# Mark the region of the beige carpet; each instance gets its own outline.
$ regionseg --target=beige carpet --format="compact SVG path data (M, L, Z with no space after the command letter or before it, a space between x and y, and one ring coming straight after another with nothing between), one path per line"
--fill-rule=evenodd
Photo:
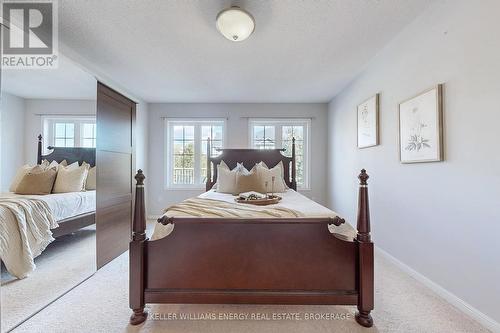
M50 244L40 256L35 259L36 269L27 278L20 280L11 276L3 267L1 277L1 332L5 332L29 317L94 273L96 268L96 260L95 253L96 249L95 226L90 226L74 233L60 237Z
M91 278L55 302L19 327L13 332L188 332L336 332L441 332L468 332L489 332L440 298L431 291L401 271L388 261L380 256L376 256L376 280L375 311L372 312L375 323L374 328L366 329L358 326L352 318L355 307L327 306L266 306L244 305L153 305L148 310L164 319L170 314L179 317L184 314L199 317L203 314L219 316L225 314L251 314L271 317L275 313L299 313L300 318L305 319L306 314L312 313L321 314L349 314L350 318L346 320L238 320L157 320L148 319L143 325L135 327L127 325L130 312L128 305L128 254L125 253L99 271Z

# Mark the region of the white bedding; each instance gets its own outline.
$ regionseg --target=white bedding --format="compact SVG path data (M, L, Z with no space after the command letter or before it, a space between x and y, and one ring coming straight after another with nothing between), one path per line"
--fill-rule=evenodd
M13 197L32 198L41 200L47 203L56 221L60 221L72 217L82 214L93 212L96 208L96 190L91 191L63 193L44 195L20 195L10 192L0 194L0 198L9 198Z
M12 193L6 193L0 194L0 257L11 274L19 278L24 278L35 269L34 258L41 254L48 244L54 240L51 229L57 228L60 221L78 215L95 211L96 203L96 195L94 190L85 192L78 192L44 195L19 195Z
M300 212L307 217L334 217L339 216L335 212L319 204L296 191L292 190L288 190L283 193L276 193L283 198L277 205L270 205L267 207L282 207L292 209ZM229 194L217 192L215 190L211 190L200 195L199 198L203 198L224 201L230 203L235 203L235 196Z
M317 203L303 195L293 190L288 190L283 193L278 194L283 198L278 204L266 206L264 207L275 208L286 208L298 212L305 217L316 217L331 218L338 216L338 214L331 210ZM342 239L352 241L356 236L356 231L347 221L340 226L329 225L330 232L338 236ZM214 200L235 204L235 196L230 194L217 192L213 189L198 196L198 198ZM173 226L169 225L165 226L159 223L156 225L153 233L152 240L156 240L164 237L170 234L173 230ZM167 208L166 215L169 215ZM246 204L238 204L241 205L246 206Z

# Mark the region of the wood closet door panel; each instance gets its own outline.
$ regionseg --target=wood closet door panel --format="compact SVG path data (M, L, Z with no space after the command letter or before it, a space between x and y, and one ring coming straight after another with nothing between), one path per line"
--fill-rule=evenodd
M131 195L132 187L131 169L132 163L132 157L130 153L127 154L123 153L108 151L100 151L99 167L100 171L99 196L100 198L99 205L104 206L110 205L110 201L116 201L118 198Z
M131 119L130 112L124 112L123 107L123 102L120 102L104 94L101 97L101 104L102 112L99 119L101 123L100 126L101 132L106 134L106 140L101 140L99 148L103 150L116 151L131 154L132 144Z
M130 224L122 222L127 221L132 217L132 208L129 201L112 205L98 209L96 213L96 220L99 220L100 224L97 229L98 245L98 251L97 255L98 261L98 268L103 266L127 250L130 237ZM126 246L122 244L121 240L126 240Z
M136 104L124 96L102 84L98 82L97 97L97 146L96 150L97 182L96 230L97 238L97 267L100 268L127 250L130 237L132 214L132 203L133 193L132 178L135 167L134 148L134 133Z

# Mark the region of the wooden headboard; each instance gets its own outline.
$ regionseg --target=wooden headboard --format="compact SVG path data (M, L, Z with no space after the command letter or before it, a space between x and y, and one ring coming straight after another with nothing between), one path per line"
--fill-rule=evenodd
M72 148L66 147L54 147L50 146L46 148L53 151L46 155L42 155L42 135L38 135L37 160L37 164L41 164L44 159L50 162L55 161L59 163L65 160L70 164L78 161L80 165L82 162L86 162L91 165L91 167L95 166L96 156L96 148L86 148L76 147Z
M210 157L211 148L209 139L207 142L207 175L206 190L209 191L217 181L217 166L223 161L232 169L236 167L237 163L242 163L249 171L257 163L262 161L270 168L276 166L280 161L283 162L284 170L284 180L287 186L293 190L297 190L296 175L295 146L295 138L292 139L292 157L285 156L281 153L286 149L219 149L222 153L215 157ZM212 166L213 168L213 177L212 174Z

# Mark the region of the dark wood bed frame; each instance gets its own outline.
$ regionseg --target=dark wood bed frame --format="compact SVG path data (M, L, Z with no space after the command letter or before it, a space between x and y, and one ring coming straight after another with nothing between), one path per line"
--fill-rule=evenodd
M76 162L82 163L84 161L91 165L91 167L95 166L96 157L95 148L79 148L57 147L48 146L48 149L53 151L46 155L42 155L42 143L43 145L42 135L38 135L37 158L37 164L41 164L43 160L47 160L49 162L55 161L59 163L65 160L70 164ZM55 238L72 233L80 229L95 224L95 212L92 212L79 215L59 221L58 220L59 227L52 230L53 232L53 237Z
M146 303L207 304L300 304L357 305L356 321L362 326L370 327L374 324L370 313L374 306L374 263L373 244L370 237L370 225L367 182L368 176L364 169L358 177L360 181L356 238L350 241L343 240L328 231L328 224L340 225L345 220L338 218L263 218L246 220L226 218L161 217L158 222L164 224L172 223L175 227L171 234L159 240L151 241L146 238L146 224L144 194L144 173L138 169L135 202L135 206L130 247L130 288L129 292L130 308L134 311L129 321L133 326L146 321L147 315L144 309ZM249 169L262 160L271 168L282 160L285 170L285 180L289 187L296 189L295 172L295 143L292 147L292 157L282 156L282 150L224 149L218 157L208 157L207 190L217 181L217 165L223 160L232 168L240 161ZM214 172L213 179L210 171L212 164ZM209 143L207 152L211 152Z

